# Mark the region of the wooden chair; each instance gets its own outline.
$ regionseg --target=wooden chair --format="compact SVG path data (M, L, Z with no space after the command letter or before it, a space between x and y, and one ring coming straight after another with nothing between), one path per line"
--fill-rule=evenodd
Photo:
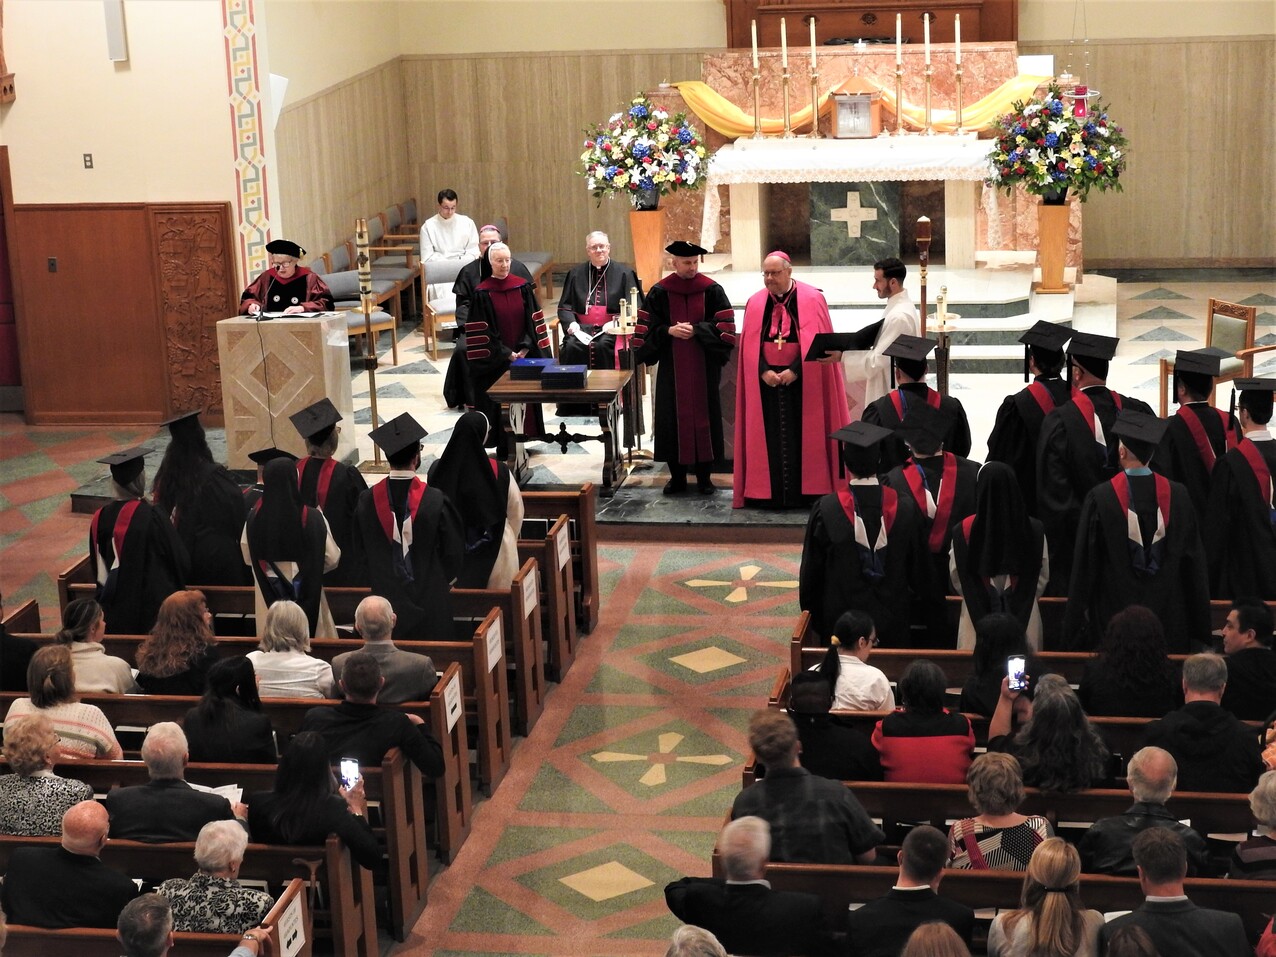
M349 338L364 337L368 333L362 311L357 271L352 268L352 257L349 244L341 244L320 257L315 265L333 293L335 308L347 312L347 331ZM376 309L371 314L371 333L377 337L383 331L391 331L393 364L397 365L398 284L385 279L372 281L373 299L376 304L391 302L391 311Z
M1211 298L1208 302L1205 336L1205 347L1217 347L1227 352L1234 357L1222 360L1220 375L1214 378L1216 384L1253 376L1254 355L1276 348L1276 344L1255 347L1256 307L1237 304ZM1159 386L1160 414L1163 418L1168 414L1170 385L1173 375L1174 361L1163 357L1159 363Z

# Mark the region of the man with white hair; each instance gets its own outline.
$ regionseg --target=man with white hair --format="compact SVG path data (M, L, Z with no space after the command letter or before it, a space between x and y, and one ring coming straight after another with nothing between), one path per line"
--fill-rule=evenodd
M150 777L148 784L114 789L107 795L105 806L110 816L112 833L117 838L156 843L194 841L204 825L212 821L237 819L246 831L247 808L242 804L233 805L222 796L197 790L184 780L184 770L189 758L187 739L181 727L173 722L160 722L150 727L142 746L141 753Z
M586 237L587 261L574 266L567 272L558 304L558 318L564 333L558 356L562 364L587 364L590 368L611 369L616 367L614 334L603 332L603 328L619 315L621 301L631 299L631 290L636 290L638 307L646 305L641 281L633 267L611 260L611 245L608 235L601 231L592 231Z
M439 678L430 656L398 649L392 639L392 633L397 619L388 600L376 595L363 599L357 607L355 615L355 628L365 641L361 650L377 659L384 682L376 699L383 705L426 700ZM355 650L337 656L332 662L334 679L340 683L344 666Z
M745 816L729 822L720 833L718 849L726 879L687 877L666 885L665 898L671 912L686 923L706 929L714 934L731 955L804 955L822 952L827 946L819 897L811 894L773 891L764 877L770 850L770 827L766 820L755 816Z
M274 903L270 895L262 891L244 887L237 880L248 838L243 828L231 821L217 821L204 825L195 842L194 858L199 870L189 879L176 878L163 881L156 890L172 905L173 930L184 932L241 934L264 920Z
M1178 768L1173 756L1160 747L1144 747L1131 758L1127 767L1127 783L1136 803L1122 814L1101 819L1090 827L1077 844L1084 873L1100 873L1121 876L1137 876L1137 871L1132 852L1132 844L1137 835L1148 828L1163 827L1178 833L1183 840L1187 855L1189 876L1212 876L1207 841L1196 831L1181 822L1165 807L1177 784Z

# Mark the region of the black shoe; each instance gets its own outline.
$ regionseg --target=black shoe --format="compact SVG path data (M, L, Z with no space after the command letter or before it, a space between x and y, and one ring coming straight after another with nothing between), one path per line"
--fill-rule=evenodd
M671 479L663 488L663 495L671 495L682 494L687 491L687 484L685 480Z
M704 495L712 495L718 490L711 480L702 480L697 483L699 494Z

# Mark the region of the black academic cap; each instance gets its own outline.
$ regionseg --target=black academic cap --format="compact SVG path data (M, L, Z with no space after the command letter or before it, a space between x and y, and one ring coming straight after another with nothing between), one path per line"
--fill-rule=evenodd
M417 443L429 433L408 413L403 413L370 433L370 437L389 457L393 457L413 444Z
M1175 373L1183 372L1215 377L1220 373L1221 361L1225 358L1232 358L1231 354L1224 350L1213 347L1194 350L1181 350L1177 351L1173 368Z
M1089 358L1106 361L1110 361L1114 355L1119 342L1119 338L1090 333L1075 332L1072 336L1067 349L1069 356L1075 358Z
M927 338L903 334L896 337L884 350L884 354L893 358L921 362L925 361L930 352L936 347L938 341Z
M1027 346L1062 352L1066 343L1073 335L1072 330L1068 327L1045 320L1039 320L1019 337L1018 341Z
M1233 386L1237 391L1246 392L1276 392L1276 378L1251 378L1234 380Z
M256 464L262 466L277 458L286 458L295 462L298 458L291 453L272 446L248 453L248 458Z
M706 255L709 251L696 244L681 240L678 240L665 247L665 252L675 257L680 257L687 258Z
M852 423L832 433L829 437L850 446L861 448L871 448L892 435L890 430L861 420Z
M171 436L175 438L181 437L188 438L201 434L203 430L199 420L202 410L195 411L179 414L161 424L168 428Z
M329 398L325 397L291 415L290 420L302 437L318 445L326 440L334 427L343 418Z
M1147 413L1140 412L1130 409L1124 409L1118 414L1111 432L1118 437L1153 447L1159 444L1168 426L1168 421Z
M95 461L109 466L113 478L119 485L126 485L139 475L142 471L144 466L144 456L152 450L146 447L133 447L101 458Z
M288 240L280 239L278 240L273 240L266 245L267 252L281 255L285 255L299 259L307 252L296 243Z
M928 451L939 448L946 439L950 426L949 416L927 404L918 402L911 405L899 426L895 430L897 435L910 447Z
M1273 392L1276 392L1276 378L1250 378L1234 380L1231 402L1231 412L1235 411L1238 392L1242 393L1246 409L1254 416L1265 424L1270 419L1273 401Z

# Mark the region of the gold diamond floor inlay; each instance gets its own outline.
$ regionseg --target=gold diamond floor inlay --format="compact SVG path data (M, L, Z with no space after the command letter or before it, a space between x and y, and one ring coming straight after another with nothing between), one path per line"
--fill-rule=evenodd
M721 766L731 763L733 759L728 755L722 754L704 755L674 756L673 761L683 763ZM593 754L593 759L600 763L607 763L649 761L651 756L629 753L604 751ZM638 781L649 788L667 783L667 774L664 761L655 761ZM665 732L658 735L658 752L662 755L670 755L684 739L685 735L675 732Z
M706 648L672 657L668 659L674 663L700 674L704 674L743 663L747 660L715 646Z
M800 584L795 580L781 580L772 582L752 580L762 570L761 566L753 565L740 566L738 579L732 580L700 579L690 579L683 583L689 588L732 587L732 591L723 600L727 602L736 603L747 601L749 596L747 588L737 583L741 581L747 582L756 587L763 587L783 589L795 589Z
M613 861L561 878L560 882L595 902L603 902L637 890L652 886L654 882L633 871L617 861Z

